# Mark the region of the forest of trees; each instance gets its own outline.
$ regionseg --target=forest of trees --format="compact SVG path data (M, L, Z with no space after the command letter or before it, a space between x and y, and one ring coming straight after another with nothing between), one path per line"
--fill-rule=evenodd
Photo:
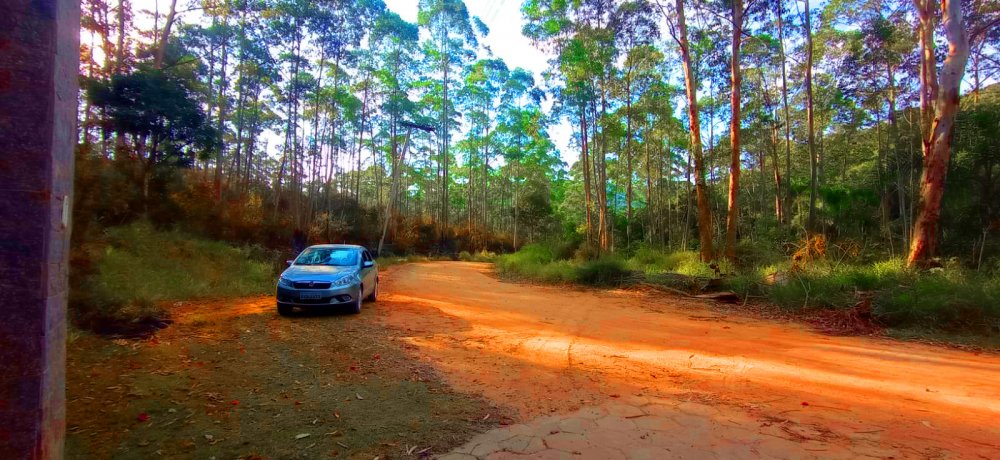
M997 256L1000 207L992 195L1000 189L1000 12L1000 3L990 0L632 0L523 0L523 32L552 60L543 75L509 66L482 43L490 28L516 24L515 17L488 24L470 14L462 0L420 0L417 23L406 22L379 0L248 0L160 1L156 11L137 8L128 0L84 0L75 239L143 217L160 226L177 225L218 239L284 245L298 229L314 241L350 241L377 247L385 225L388 252L509 251L543 239L574 240L592 254L631 251L639 247L700 251L702 259L737 258L746 245L778 245L818 234L832 240L854 241L871 251L923 264L938 256L957 257L974 267ZM560 122L572 126L571 152L559 152L548 131Z

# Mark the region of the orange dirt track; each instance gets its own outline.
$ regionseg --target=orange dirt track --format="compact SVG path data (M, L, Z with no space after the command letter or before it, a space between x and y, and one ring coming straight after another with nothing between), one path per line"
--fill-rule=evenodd
M381 322L403 331L410 351L433 365L458 390L481 394L497 405L513 408L526 425L535 419L615 404L680 406L694 403L705 409L693 411L710 423L710 430L673 432L674 442L703 450L706 456L727 457L712 451L725 440L749 447L749 456L761 456L770 439L786 443L769 455L792 458L816 457L935 458L1000 458L1000 357L884 339L824 336L801 325L720 314L699 301L652 293L585 290L519 284L497 281L487 263L436 262L395 266L383 275L383 296L374 308ZM684 437L711 436L711 443Z

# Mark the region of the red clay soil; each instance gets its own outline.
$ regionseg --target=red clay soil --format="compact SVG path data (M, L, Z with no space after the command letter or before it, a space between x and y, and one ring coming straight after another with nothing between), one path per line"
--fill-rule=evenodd
M636 398L698 402L718 409L704 416L739 421L742 434L749 428L763 437L775 432L800 433L803 445L820 442L824 447L881 458L1000 458L1000 356L866 337L835 337L817 333L802 325L721 314L700 301L647 292L583 290L502 282L493 277L488 263L431 262L394 267L386 273L377 315L383 323L400 330L412 354L432 364L456 390L483 395L494 403L515 409L523 420ZM789 452L789 458L809 454L804 452Z

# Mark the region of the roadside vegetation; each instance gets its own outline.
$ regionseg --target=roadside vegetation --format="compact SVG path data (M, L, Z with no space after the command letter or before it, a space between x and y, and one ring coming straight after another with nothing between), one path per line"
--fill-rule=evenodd
M663 251L643 246L626 255L606 255L597 257L566 243L528 245L516 253L500 256L496 262L498 273L505 278L596 286L653 286L688 295L725 291L735 294L738 305L765 303L793 315L833 315L840 319L839 330L832 332L853 333L885 329L889 334L908 337L932 337L968 343L970 335L980 343L1000 343L1000 268L973 270L952 261L928 270L908 269L903 259L866 259L856 248L846 247L825 248L814 240L792 248L786 253L741 245L738 262L701 262L697 251Z
M203 298L224 298L263 294L272 291L279 255L257 246L236 247L223 242L209 240L174 230L158 230L146 221L138 221L128 225L107 229L74 254L75 259L71 305L77 324L89 329L129 329L129 324L138 325L165 319L163 303L173 301L182 301Z

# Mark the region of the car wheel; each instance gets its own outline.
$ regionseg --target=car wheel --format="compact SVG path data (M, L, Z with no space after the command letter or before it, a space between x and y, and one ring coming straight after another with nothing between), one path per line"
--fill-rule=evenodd
M371 302L375 302L377 299L379 284L378 279L376 279L373 290L372 291L365 299L367 301Z
M278 314L282 316L289 316L292 312L292 307L278 304L277 308Z
M361 295L363 292L363 285L359 290L359 294L355 300L351 305L351 312L358 315L361 311L362 305L362 300Z

